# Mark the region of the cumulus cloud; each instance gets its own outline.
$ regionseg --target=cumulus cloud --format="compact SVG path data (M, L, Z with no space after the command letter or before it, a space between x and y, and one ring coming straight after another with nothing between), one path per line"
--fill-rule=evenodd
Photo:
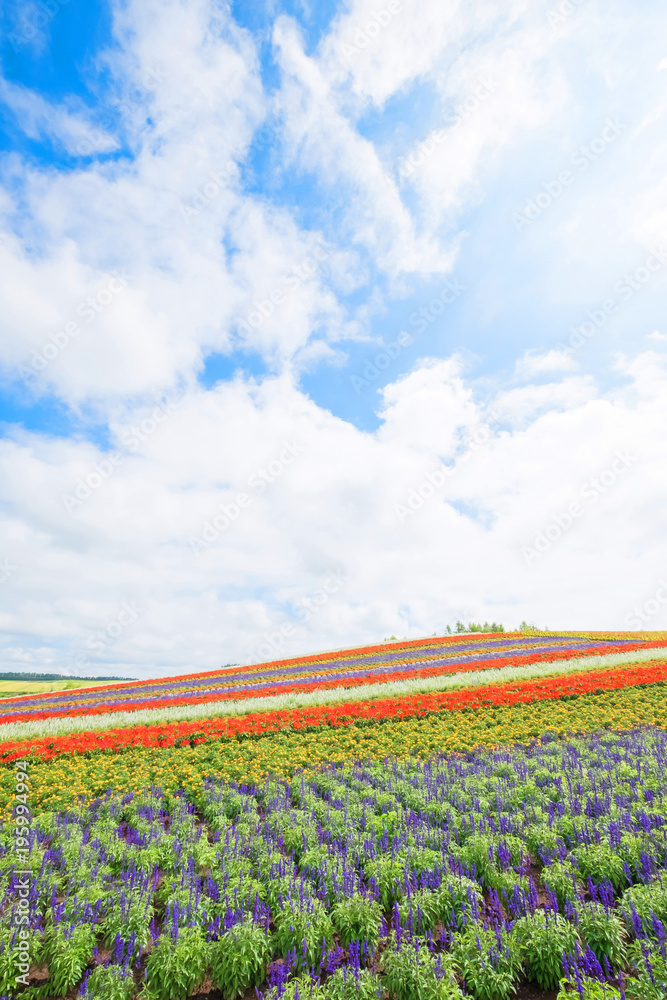
M662 568L656 534L664 461L665 362L648 354L624 364L630 388L623 394L573 390L567 378L557 393L509 417L506 397L492 401L504 412L503 425L490 427L456 358L420 367L385 390L382 425L377 432L361 432L315 406L286 376L257 384L239 379L208 392L192 390L173 405L165 404L113 424L113 451L24 432L2 441L3 554L16 569L3 588L5 630L11 662L164 673L305 650L340 646L389 634L423 635L461 616L496 618L513 625L530 613L553 627L608 627L621 623ZM549 542L572 503L581 505L581 515ZM325 604L307 603L333 577ZM547 531L545 551L535 541Z
M327 242L320 233L301 229L285 211L243 191L238 171L255 133L273 114L263 92L252 44L232 20L205 3L183 6L175 2L155 17L148 4L115 9L114 32L123 49L110 51L105 58L114 77L114 105L121 110L126 138L135 155L62 174L6 161L5 186L19 191L26 208L21 218L12 217L12 200L5 201L8 237L1 245L3 290L9 303L0 331L0 359L12 374L27 375L35 393L53 392L72 403L168 391L195 378L208 352L229 353L237 347L261 353L272 367L281 368L306 346L316 327L333 341L345 335L348 323L334 290L354 288L354 251ZM106 302L110 283L119 289ZM34 239L39 238L40 254L33 253ZM126 278L121 290L117 275Z

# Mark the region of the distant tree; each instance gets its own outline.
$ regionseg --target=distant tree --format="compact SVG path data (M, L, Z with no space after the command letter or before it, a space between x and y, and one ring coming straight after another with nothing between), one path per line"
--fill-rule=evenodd
M533 623L527 623L524 619L520 624L517 631L526 632L530 632L539 631L538 627ZM545 631L549 631L546 628Z
M470 623L466 625L462 622L457 620L454 632L448 624L447 627L447 634L476 633L488 633L492 632L501 633L506 631L503 625L495 622L489 623L485 621L484 623Z

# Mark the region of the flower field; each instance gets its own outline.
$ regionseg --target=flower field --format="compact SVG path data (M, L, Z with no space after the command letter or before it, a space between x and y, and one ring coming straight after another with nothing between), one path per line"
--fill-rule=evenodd
M36 818L20 862L14 855L10 828L3 829L0 863L6 902L15 869L30 872L30 935L24 949L30 969L49 968L48 995L107 1000L140 996L164 1000L206 993L222 997L243 997L255 986L266 997L343 1000L359 997L508 999L522 983L534 996L659 998L667 981L666 931L667 909L667 839L665 826L667 735L656 730L536 743L532 748L434 757L427 762L334 764L292 778L238 786L210 778L202 783L196 808L181 789L166 797L158 790L102 796L88 806ZM3 931L0 955L0 990L15 997L10 929ZM40 995L36 978L27 995Z
M480 1000L526 997L653 1000L667 996L667 824L667 634L457 635L170 679L3 701L0 744L0 996L168 1000L188 997L346 1000L357 996L402 1000L472 996ZM18 914L25 914L30 935L18 937ZM17 954L26 968L20 984L14 982Z

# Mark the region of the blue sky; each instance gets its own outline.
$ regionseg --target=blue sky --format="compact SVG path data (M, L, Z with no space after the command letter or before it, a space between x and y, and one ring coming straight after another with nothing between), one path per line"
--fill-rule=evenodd
M461 617L536 621L556 627L627 627L659 585L665 534L661 510L667 244L664 171L667 59L659 4L514 4L510 13L458 2L373 3L89 3L6 3L0 18L0 244L4 307L0 325L0 451L6 479L0 509L4 649L13 668L155 674L257 658L259 647L287 654L403 634L428 634ZM624 476L541 552L536 546L550 524L623 449L636 453ZM348 581L307 624L298 619L299 601L339 569ZM142 614L95 649L90 636L117 622L122 603L135 600ZM424 504L419 490L442 466L457 473ZM248 491L249 477L272 462L276 473ZM645 627L667 627L662 608ZM231 517L241 492L249 502Z

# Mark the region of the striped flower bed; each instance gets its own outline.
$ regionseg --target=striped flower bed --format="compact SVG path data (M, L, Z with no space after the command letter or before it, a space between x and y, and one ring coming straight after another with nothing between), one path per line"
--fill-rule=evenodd
M455 636L322 655L308 659L302 658L155 681L149 681L6 699L1 704L0 725L66 717L92 716L172 707L201 705L294 693L357 687L385 682L442 676L500 666L518 666L599 654L667 647L666 640L639 641L634 637L603 638L565 635L542 637L499 634L474 638Z
M14 767L9 761L19 756L30 760L31 807L35 813L72 806L80 797L87 801L108 793L129 794L156 785L173 795L185 791L191 800L198 803L208 775L219 781L262 782L269 773L288 776L296 770L332 761L381 760L388 756L425 758L437 753L470 751L527 742L547 732L563 737L571 733L589 733L602 729L625 730L640 726L667 727L667 663L557 677L541 678L536 682L496 685L468 692L449 692L454 699L419 697L369 702L350 702L284 714L268 713L202 722L196 727L189 723L160 727L136 727L100 734L106 745L90 733L28 745L3 746L4 766L0 766L0 817L7 819L15 789ZM231 722L229 729L219 728L214 723Z
M255 738L286 729L292 730L346 726L360 720L401 719L445 710L452 712L489 706L510 706L522 703L559 699L647 684L664 683L667 678L667 660L656 663L580 673L442 692L368 701L358 700L291 710L231 716L158 726L141 726L96 732L70 734L66 736L0 743L0 760L7 762L27 756L47 761L68 754L78 755L106 751L118 752L128 747L169 747L222 739Z

